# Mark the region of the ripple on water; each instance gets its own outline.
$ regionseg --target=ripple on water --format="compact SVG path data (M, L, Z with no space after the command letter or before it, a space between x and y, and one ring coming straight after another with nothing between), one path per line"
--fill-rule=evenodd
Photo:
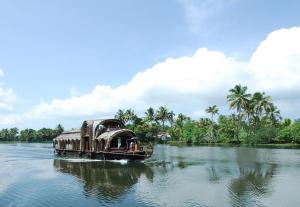
M299 203L298 195L300 163L299 150L258 149L254 148L186 147L157 146L151 159L136 164L125 160L117 161L110 161L83 159L63 159L54 157L51 144L24 144L0 145L0 206L68 206L196 206L247 206L268 206L281 207L288 203L288 206L297 207Z

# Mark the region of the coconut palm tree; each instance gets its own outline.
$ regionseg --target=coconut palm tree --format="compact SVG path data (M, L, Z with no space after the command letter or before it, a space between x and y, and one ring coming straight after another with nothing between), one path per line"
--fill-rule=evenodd
M273 132L275 130L276 126L282 118L280 114L280 110L278 110L278 108L272 103L270 103L268 107L265 109L267 109L266 112L268 117L269 117L272 124L272 126Z
M147 109L145 113L146 117L145 116L146 121L150 122L152 124L153 121L155 121L155 112L153 108L151 107Z
M245 86L241 86L240 84L229 90L230 94L227 96L227 100L229 103L230 109L236 109L237 111L238 119L238 123L236 133L236 141L239 142L239 133L241 121L241 112L246 105L249 100L249 99L251 96L251 94L247 93L247 87Z
M177 120L180 122L182 122L188 119L188 117L181 113L179 113L177 117Z
M207 136L208 140L210 143L215 141L215 128L213 118L216 113L217 115L219 110L216 105L212 105L214 106L209 106L206 110L207 113L211 114L211 122L207 132Z
M163 106L161 106L156 113L156 118L157 120L162 122L162 129L165 130L165 123L168 119L168 115L169 117L168 113L169 113L167 108Z
M247 103L246 101L245 107L244 105L243 110L241 113L241 116L246 117L246 125L247 125L246 129L247 137L246 137L248 142L250 137L251 131L251 123L253 123L254 119L254 106L250 99Z
M271 97L266 95L264 92L255 92L252 97L251 102L253 109L253 119L254 129L255 129L259 128L261 120L263 114L267 114L267 110L270 108L271 102Z
M171 110L168 114L168 120L172 128L174 121L175 113L172 111Z
M121 121L125 124L126 122L125 112L123 110L119 109L116 114L115 117L115 118L120 120Z
M137 116L134 111L135 110L129 109L127 109L124 114L125 119L125 123L127 123L127 122L131 124L133 124L137 117Z
M218 114L219 110L217 106L215 105L211 106L209 106L206 110L207 113L211 114L211 120L213 123L213 119L214 115Z

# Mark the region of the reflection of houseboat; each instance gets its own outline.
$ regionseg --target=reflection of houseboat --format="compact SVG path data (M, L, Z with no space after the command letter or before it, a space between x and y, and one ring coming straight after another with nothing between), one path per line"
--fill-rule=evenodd
M54 139L53 138L53 143L55 150L58 155L65 156L74 156L85 157L95 159L112 160L116 159L139 160L143 160L150 157L153 153L153 149L140 146L138 142L134 132L128 129L124 129L124 124L120 121L116 119L107 119L103 120L94 120L84 121L80 129L66 132L63 133Z
M108 201L110 197L115 199L121 196L127 192L134 185L135 185L142 176L149 180L153 180L154 176L152 169L143 163L137 162L130 162L126 164L122 164L117 162L69 162L68 160L54 159L53 165L57 171L69 174L78 177L83 184L83 188L87 194L95 195L101 199L106 198Z

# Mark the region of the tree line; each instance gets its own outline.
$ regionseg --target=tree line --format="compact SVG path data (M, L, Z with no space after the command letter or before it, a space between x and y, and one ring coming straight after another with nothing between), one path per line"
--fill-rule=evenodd
M56 128L53 129L49 128L44 128L37 130L32 129L28 128L23 130L18 131L20 130L17 128L11 128L9 129L7 128L0 130L0 142L7 141L13 141L32 142L48 142L52 141L52 139L56 137L64 131L63 125L59 124L58 124Z
M233 112L229 115L219 114L219 108L215 105L207 107L206 111L210 116L210 118L201 118L196 121L181 113L177 115L172 111L163 106L156 109L151 107L146 110L143 117L137 116L133 109L119 110L114 117L123 121L127 127L135 131L138 136L144 141L152 141L159 140L161 134L166 134L170 135L169 142L180 142L190 144L213 143L259 144L278 143L296 143L300 144L300 120L298 119L293 121L288 118L283 119L278 108L272 101L271 97L264 92L248 93L248 88L239 84L230 89L227 96L228 107ZM217 114L218 116L217 120L214 119Z

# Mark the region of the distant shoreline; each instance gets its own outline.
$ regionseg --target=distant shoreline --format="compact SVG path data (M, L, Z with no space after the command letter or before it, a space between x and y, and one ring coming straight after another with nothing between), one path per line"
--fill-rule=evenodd
M49 143L49 144L53 142L51 141L45 141L41 142L43 141L34 142L20 141L0 141L0 144L5 144L20 143L46 143L44 144Z

